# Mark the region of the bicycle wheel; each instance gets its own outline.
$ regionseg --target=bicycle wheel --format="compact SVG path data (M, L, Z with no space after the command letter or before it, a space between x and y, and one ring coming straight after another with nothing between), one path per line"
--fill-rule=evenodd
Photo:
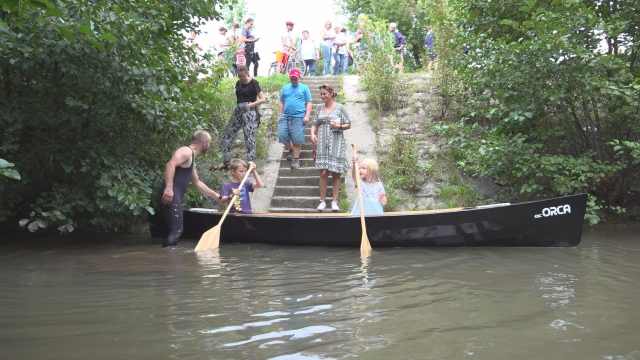
M289 59L283 67L284 71L284 74L288 75L290 71L293 67L293 60L291 59Z
M304 75L302 76L307 76L307 70L305 64L303 60L302 60L294 62L294 66Z
M272 63L270 67L268 72L268 76L275 75L277 70L277 63Z

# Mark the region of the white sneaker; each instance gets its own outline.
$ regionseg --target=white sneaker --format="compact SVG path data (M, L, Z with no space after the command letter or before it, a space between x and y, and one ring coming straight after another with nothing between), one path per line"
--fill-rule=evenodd
M331 204L332 211L336 212L340 210L338 204L338 202L336 201L332 201Z
M321 201L318 207L317 208L318 211L323 211L326 207L326 203L325 201Z

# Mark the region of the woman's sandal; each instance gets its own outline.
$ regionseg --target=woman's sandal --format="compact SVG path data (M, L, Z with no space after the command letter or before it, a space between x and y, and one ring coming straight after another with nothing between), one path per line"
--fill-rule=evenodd
M230 163L228 162L223 162L219 164L215 167L215 169L220 170L229 170Z

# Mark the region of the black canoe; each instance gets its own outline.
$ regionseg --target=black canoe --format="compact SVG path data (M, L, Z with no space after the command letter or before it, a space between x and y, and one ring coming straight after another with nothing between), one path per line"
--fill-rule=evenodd
M501 204L455 209L389 213L366 216L367 234L373 249L383 247L451 247L455 246L558 247L576 246L580 243L586 210L587 194L569 196L514 204ZM262 213L247 215L229 214L222 225L220 242L260 243L273 245L359 247L362 237L360 217L345 213ZM223 213L196 209L184 211L184 231L182 238L199 239L204 232L217 225ZM150 216L151 233L153 237L165 238L167 232L166 225L160 214Z

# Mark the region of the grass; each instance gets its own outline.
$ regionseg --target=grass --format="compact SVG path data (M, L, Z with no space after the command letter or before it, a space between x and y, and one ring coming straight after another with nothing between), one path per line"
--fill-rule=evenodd
M448 184L443 184L437 187L436 192L439 201L445 204L447 208L466 207L474 206L478 204L478 195L469 185L465 184L454 185Z
M343 186L347 183L345 181L340 188L339 194L338 203L340 210L340 212L350 212L351 210L351 203L349 202L345 186Z

